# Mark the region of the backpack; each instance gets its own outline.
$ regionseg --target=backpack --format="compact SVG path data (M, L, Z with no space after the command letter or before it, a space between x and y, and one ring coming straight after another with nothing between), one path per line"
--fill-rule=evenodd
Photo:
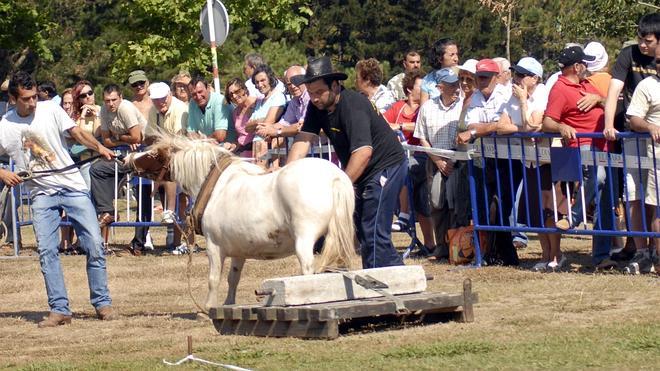
M450 264L458 265L470 263L475 258L474 233L474 225L470 225L448 230L446 238L449 250L449 260ZM487 236L485 232L479 230L479 240L481 249L485 249L486 245Z

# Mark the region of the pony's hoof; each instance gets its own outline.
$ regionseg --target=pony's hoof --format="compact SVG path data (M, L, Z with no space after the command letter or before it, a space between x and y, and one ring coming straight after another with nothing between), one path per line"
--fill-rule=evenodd
M195 320L198 321L209 321L210 319L210 318L206 313L198 312L196 315Z

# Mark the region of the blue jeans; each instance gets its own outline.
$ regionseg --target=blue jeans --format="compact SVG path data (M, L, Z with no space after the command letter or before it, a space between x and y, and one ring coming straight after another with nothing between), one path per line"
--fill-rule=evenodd
M618 190L618 169L614 168L611 169L611 180L607 168L602 166L583 166L583 183L585 198L585 204L587 205L598 200L597 207L594 212L593 230L614 230L616 217L613 218L614 210L618 196L616 193L612 194ZM595 235L592 240L592 262L597 265L606 258L608 258L612 245L612 236L599 236ZM583 221L583 211L585 207L582 203L581 193L576 193L576 205L571 209L572 219L572 225L577 226ZM600 229L598 225L600 222Z
M397 204L399 194L405 181L408 168L408 160L406 159L399 164L385 169L379 172L367 181L365 185L356 191L356 201L354 217L357 235L360 245L363 269L371 268L403 265L403 260L396 250L391 240L391 226L393 217Z
M88 192L76 191L61 191L52 195L38 195L33 198L31 207L33 216L33 225L38 243L38 249L41 268L44 278L50 311L66 315L71 315L59 254L59 236L60 210L65 211L69 218L86 254L87 261L86 265L91 304L97 309L112 304L107 283L106 261L103 249L103 242L96 216L95 210Z

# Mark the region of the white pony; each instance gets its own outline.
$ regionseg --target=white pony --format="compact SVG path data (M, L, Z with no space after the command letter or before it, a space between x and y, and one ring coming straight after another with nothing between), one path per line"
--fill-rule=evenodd
M320 236L325 236L325 243L318 270L335 266L348 266L355 255L353 214L355 201L352 183L347 175L327 160L307 158L296 161L276 171L268 173L258 166L242 160L219 146L208 141L161 135L158 140L146 153L157 154L163 161L159 166L169 166L172 180L176 181L190 195L197 195L212 165L224 168L214 188L202 218L202 233L206 237L209 262L209 290L205 305L207 309L217 307L217 292L226 256L231 258L231 268L228 275L228 291L225 304L234 304L237 287L245 259L277 259L296 254L304 275L315 273L313 247ZM143 170L135 162L142 154L136 154L125 160L139 172Z

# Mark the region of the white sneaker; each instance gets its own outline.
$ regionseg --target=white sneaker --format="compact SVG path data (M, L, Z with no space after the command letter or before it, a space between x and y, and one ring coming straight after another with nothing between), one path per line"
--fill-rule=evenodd
M539 262L532 267L532 271L537 272L545 272L548 268L548 262Z
M173 224L175 220L175 215L173 211L169 210L164 210L162 216L161 223L166 224Z
M154 248L151 236L150 237L150 232L147 232L146 239L144 246L144 249L153 250L154 250Z
M566 259L565 255L562 255L561 260L560 258L559 262L553 261L548 263L547 266L549 270L553 271L557 271L563 268L566 263L567 259Z
M186 243L182 243L182 244L175 248L172 252L173 255L180 255L189 254L190 252L188 248Z

